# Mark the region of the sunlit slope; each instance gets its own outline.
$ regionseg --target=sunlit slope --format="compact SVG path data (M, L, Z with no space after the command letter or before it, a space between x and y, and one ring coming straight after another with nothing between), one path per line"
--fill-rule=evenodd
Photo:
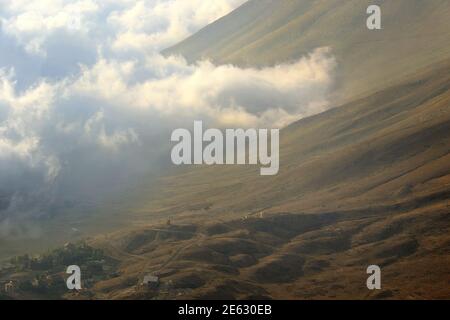
M332 48L338 62L338 75L337 87L341 97L353 98L354 94L366 93L398 80L410 72L450 56L450 2L446 0L433 0L427 1L413 0L380 1L356 0L252 0L228 15L208 26L184 41L165 51L166 54L181 54L192 62L199 59L208 58L218 63L232 63L241 66L257 66L270 65L295 59L310 52L317 47L328 46ZM378 4L382 7L382 30L372 32L366 28L366 10L369 4Z
M204 166L182 168L182 172L161 180L158 189L141 189L149 200L139 202L140 210L130 212L130 220L136 224L134 229L122 230L107 237L93 239L92 244L121 262L119 276L97 283L93 289L95 296L102 298L129 299L169 298L248 299L276 298L281 299L387 299L445 299L449 297L450 162L450 59L411 76L397 85L313 117L301 120L281 131L281 172L275 177L260 177L258 167L240 166ZM383 290L375 292L366 290L366 266L376 264L383 268ZM163 285L169 285L170 290L148 291L138 290L135 284L145 275L152 272L160 274ZM163 224L153 224L158 217Z
M188 298L227 299L389 299L449 299L450 254L450 59L413 75L397 85L313 117L301 120L281 131L281 172L275 177L260 177L258 167L238 166L184 167L182 172L161 180L158 189L140 191L154 200L138 201L141 209L130 213L130 219L137 224L134 228L95 238L90 242L120 262L119 276L97 283L93 289L95 297L121 299L173 299ZM382 291L368 291L365 285L367 278L366 269L371 263L383 267ZM160 274L162 286L168 286L168 290L150 291L137 290L135 285L148 273ZM155 218L160 218L162 223L154 224Z
M148 200L141 211L151 216L159 212L162 216L184 214L217 217L249 214L263 210L267 212L319 212L353 208L404 205L418 205L429 200L448 199L450 176L450 62L446 61L429 70L418 73L400 84L367 97L347 104L316 116L299 121L281 131L280 170L278 175L271 177L261 177L257 166L219 166L183 167L180 173L164 179L158 189L148 193L158 195L154 200Z

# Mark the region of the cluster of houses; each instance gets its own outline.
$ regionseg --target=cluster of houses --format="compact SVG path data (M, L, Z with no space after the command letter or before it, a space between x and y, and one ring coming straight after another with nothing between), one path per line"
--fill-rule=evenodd
M0 281L0 288L1 292L6 294L7 295L14 295L17 289L18 284L17 281L13 280L2 280L4 281Z

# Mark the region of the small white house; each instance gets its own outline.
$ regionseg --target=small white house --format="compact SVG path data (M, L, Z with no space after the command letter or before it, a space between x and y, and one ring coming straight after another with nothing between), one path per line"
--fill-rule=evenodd
M15 290L15 285L13 281L9 281L11 282L6 283L4 289L5 293L9 294L13 294Z
M159 277L152 275L146 275L143 280L142 285L148 287L146 288L155 289L159 286Z

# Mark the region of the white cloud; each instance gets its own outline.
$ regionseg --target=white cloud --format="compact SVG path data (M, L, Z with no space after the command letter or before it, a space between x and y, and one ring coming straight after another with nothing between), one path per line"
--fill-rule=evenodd
M208 1L204 0L102 1L20 1L8 2L0 0L1 14L0 45L7 45L12 53L0 51L0 167L0 192L10 196L7 218L9 231L13 220L45 215L55 206L70 200L81 203L127 187L140 177L162 168L170 159L170 130L182 126L191 127L193 120L201 119L211 126L244 126L279 127L301 118L328 109L327 92L333 81L334 59L326 48L318 49L294 63L259 69L241 69L230 65L216 66L205 60L189 66L181 57L162 57L157 51L178 41L241 4L244 0Z
M161 49L182 39L193 33L201 27L210 23L229 12L234 8L246 1L240 0L216 1L192 0L190 1L138 1L136 4L125 10L113 12L108 18L108 22L118 28L118 32L113 44L113 49L132 49L138 47L143 48L156 47Z

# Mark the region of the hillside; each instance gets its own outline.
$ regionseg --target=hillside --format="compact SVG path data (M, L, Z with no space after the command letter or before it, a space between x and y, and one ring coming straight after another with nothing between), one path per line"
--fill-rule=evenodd
M184 41L164 51L165 54L180 54L192 62L206 57L219 64L230 63L242 66L260 66L271 65L299 58L316 48L326 46L331 48L338 61L337 92L341 101L348 99L354 99L356 95L365 94L397 82L404 76L450 55L450 23L448 17L450 13L450 3L445 0L422 1L416 0L378 1L342 0L251 0L233 12L198 32ZM366 27L366 8L371 4L380 4L382 11L382 31L369 31Z
M281 132L281 171L277 177L261 177L257 167L209 167L187 168L177 174L161 180L158 188L141 190L148 200L139 202L139 210L127 212L127 216L134 225L111 233L87 239L88 245L72 246L57 250L49 255L74 259L67 248L79 248L89 253L84 267L88 275L83 292L74 295L60 289L61 280L47 284L59 298L76 299L319 299L448 299L450 295L448 283L450 276L450 130L450 61L445 61L431 69L422 71L393 87L291 125ZM41 274L60 279L65 266L56 264L52 270L34 271L8 269L0 270L0 279L13 279L27 283ZM367 291L365 267L377 263L382 269L382 291ZM42 292L22 286L15 298L43 298ZM155 274L161 279L157 288L141 286L144 275ZM97 255L110 262L99 264Z
M449 209L450 187L450 60L416 74L398 85L311 118L301 120L282 131L281 153L282 167L277 177L260 177L257 168L239 167L202 167L175 175L162 181L158 190L153 190L158 200L149 202L133 215L136 227L91 240L91 245L101 248L114 259L121 261L117 277L99 282L91 290L98 298L207 298L346 299L350 298L371 299L445 299L449 297L448 280L450 276L450 213ZM383 291L370 293L365 287L365 268L371 264L379 264L383 269ZM147 290L139 286L144 274L159 274L162 282L159 290ZM151 217L173 217L171 225L146 223Z
M258 167L209 167L187 168L160 181L158 188L140 190L148 196L139 202L139 210L126 213L135 226L87 239L89 245L67 247L50 254L72 259L67 248L79 248L100 254L107 264L99 264L96 257L87 257L85 268L89 268L84 290L77 294L69 294L58 286L61 280L51 283L52 294L65 299L316 299L448 299L450 272L450 140L450 61L445 61L431 68L418 73L393 87L291 125L281 132L281 171L277 177L260 177ZM14 279L27 283L42 273L59 280L64 266L55 265L52 270L43 271L6 269L0 272L0 279ZM365 268L371 263L382 267L382 291L367 291ZM21 286L14 298L44 298L41 291ZM142 286L143 277L150 274L158 275L160 283L155 289ZM164 223L154 223L158 218Z
M450 58L449 27L450 2L442 0L423 1L415 0L382 1L384 30L372 33L365 28L365 10L368 2L356 0L253 0L164 53L181 53L192 62L205 56L217 62L257 67L295 59L320 46L331 46L338 61L338 76L335 94L341 97L333 108L321 114L300 120L280 131L280 173L275 176L259 176L259 166L192 166L174 167L172 173L155 181L146 181L137 189L117 197L112 204L127 210L109 210L106 206L91 226L98 233L86 239L83 249L96 254L85 259L85 264L95 268L84 291L77 296L62 293L62 298L111 299L319 299L450 299ZM382 269L382 291L371 292L366 289L366 267L377 263ZM30 280L30 273L7 269L0 272L0 279L10 279L12 275ZM144 275L159 276L160 286L152 289L141 285ZM108 224L114 224L117 231L99 235ZM58 263L52 271L57 275L63 271ZM100 251L105 264L98 263Z
M259 166L218 166L182 167L177 174L162 179L157 188L146 190L146 200L142 200L140 209L135 212L137 217L164 217L183 214L190 219L207 216L233 217L260 212L316 212L385 206L440 195L447 198L448 188L450 123L449 114L450 94L449 90L450 72L449 60L414 75L398 85L293 124L281 131L280 140L280 170L278 175L270 177L259 176Z

